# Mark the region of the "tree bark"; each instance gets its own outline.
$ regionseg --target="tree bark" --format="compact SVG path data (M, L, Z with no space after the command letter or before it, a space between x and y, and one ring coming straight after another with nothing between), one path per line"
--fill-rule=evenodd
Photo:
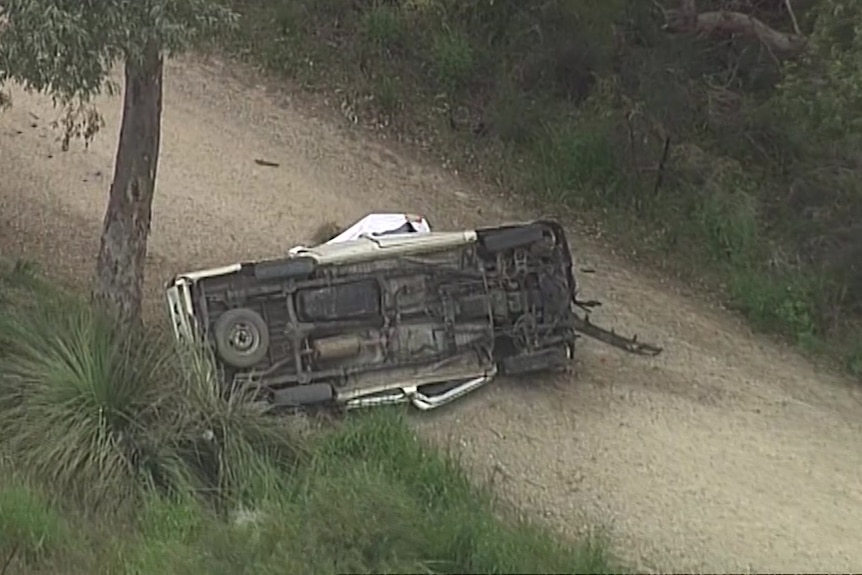
M119 328L133 328L141 323L143 288L148 235L150 230L152 205L159 158L163 88L163 59L158 46L150 45L139 58L127 59L125 66L124 105L113 179L104 220L97 263L95 299L114 314Z

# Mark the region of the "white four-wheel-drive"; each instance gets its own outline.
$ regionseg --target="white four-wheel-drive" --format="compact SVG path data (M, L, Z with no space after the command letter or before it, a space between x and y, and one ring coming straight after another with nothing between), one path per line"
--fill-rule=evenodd
M228 384L250 382L263 389L266 400L277 406L338 406L346 408L408 402L423 410L439 407L478 388L500 375L522 375L567 369L580 333L633 353L656 356L661 349L616 335L589 322L587 305L578 301L571 253L564 230L556 221L542 221L450 232L432 232L426 218L400 214L371 214L329 241L314 247L295 247L282 258L241 263L178 275L167 285L167 298L175 335L182 340L203 342L210 346Z

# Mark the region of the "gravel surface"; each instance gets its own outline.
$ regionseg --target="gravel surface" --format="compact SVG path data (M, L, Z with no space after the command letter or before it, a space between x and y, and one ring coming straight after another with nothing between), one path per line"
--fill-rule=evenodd
M641 570L815 572L862 571L862 479L861 395L850 383L818 371L796 355L751 334L739 321L676 293L669 285L626 267L606 249L572 229L572 244L581 263L597 271L582 277L585 296L606 302L596 321L662 344L667 351L657 358L633 357L590 341L582 344L574 374L556 379L501 381L443 411L414 417L415 425L429 439L455 447L478 480L492 479L497 490L530 514L573 536L598 520L604 523L623 558ZM224 65L180 60L167 66L163 141L148 272L149 312L162 313L160 286L170 276L185 269L277 255L311 235L324 219L348 223L374 210L422 212L440 229L531 217L440 170L366 139L303 104L250 82L250 73L229 74ZM48 100L13 90L14 108L0 115L0 251L37 260L51 273L74 282L85 283L92 269L112 166L121 104L117 98L101 101L107 128L87 150L78 144L65 154L50 123L57 117ZM277 167L257 165L255 158L277 163Z

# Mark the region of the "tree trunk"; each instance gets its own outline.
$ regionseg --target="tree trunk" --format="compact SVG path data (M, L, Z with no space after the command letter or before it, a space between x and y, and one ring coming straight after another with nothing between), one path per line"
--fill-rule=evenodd
M160 129L163 89L163 63L161 51L153 44L139 58L127 59L125 66L124 106L113 179L104 220L97 263L95 298L116 316L119 328L130 328L140 325L147 244L160 147Z

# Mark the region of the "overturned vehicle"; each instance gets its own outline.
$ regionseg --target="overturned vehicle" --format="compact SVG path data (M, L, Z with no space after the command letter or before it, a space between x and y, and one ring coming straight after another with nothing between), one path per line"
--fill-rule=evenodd
M453 232L398 230L393 234L356 233L312 248L294 247L285 258L256 261L179 275L167 285L167 297L174 331L177 338L205 342L212 350L227 383L258 385L267 401L277 406L330 406L346 408L409 402L423 411L441 406L478 388L500 375L521 375L567 369L580 333L636 354L657 355L661 349L596 326L589 321L588 306L578 300L571 253L562 226L552 220L527 223Z

